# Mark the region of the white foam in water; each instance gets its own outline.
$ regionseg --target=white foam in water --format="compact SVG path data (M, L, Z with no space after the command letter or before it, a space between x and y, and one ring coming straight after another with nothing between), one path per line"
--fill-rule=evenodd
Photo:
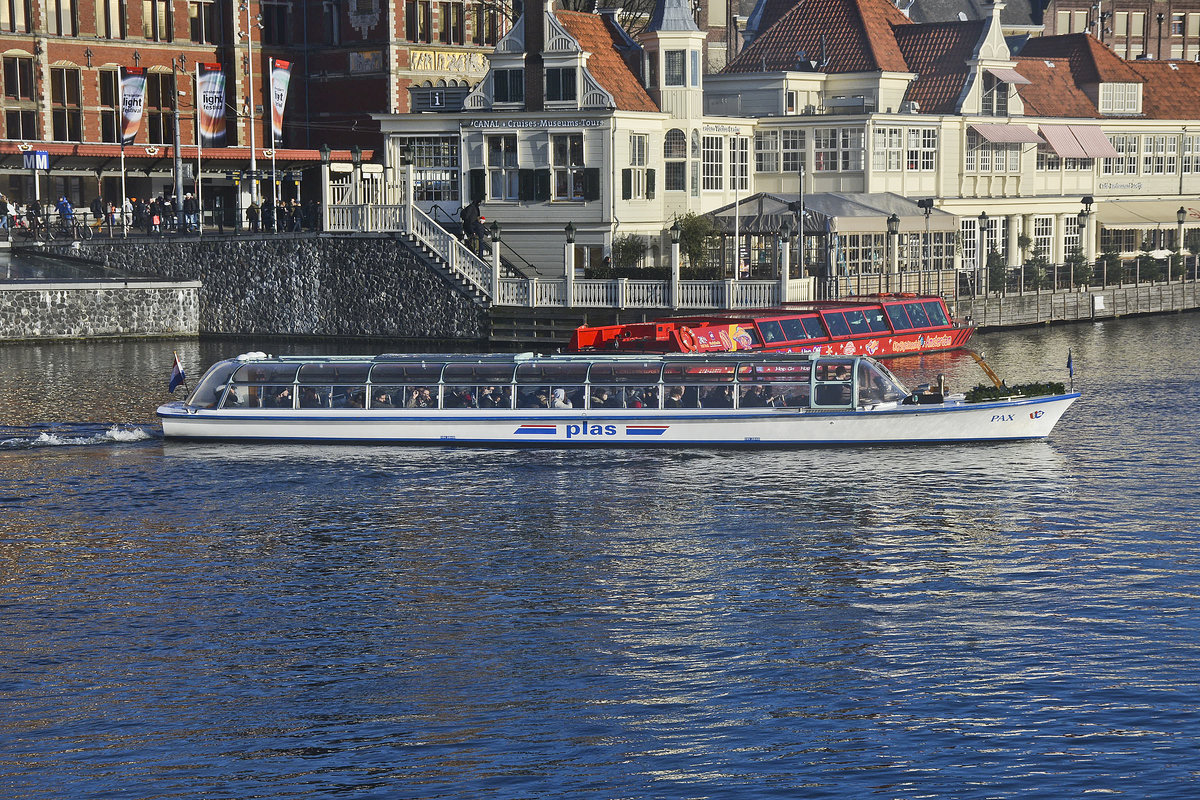
M152 438L152 434L142 427L113 425L106 430L96 433L93 426L86 426L91 430L80 431L74 436L70 430L43 431L34 436L19 436L0 440L0 447L19 448L46 447L78 445L92 445L108 443L134 443Z

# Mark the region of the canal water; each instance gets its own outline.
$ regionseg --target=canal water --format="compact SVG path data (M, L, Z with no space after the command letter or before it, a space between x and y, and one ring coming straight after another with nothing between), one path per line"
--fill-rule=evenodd
M0 797L11 798L927 798L1195 797L1200 791L1200 557L1197 553L1200 314L979 335L975 343L1009 382L1066 378L1068 350L1082 397L1048 441L1016 444L781 451L583 451L180 444L161 440L153 418L176 350L194 380L209 362L244 350L331 351L330 346L203 340L0 345ZM898 373L966 388L983 378L968 357L948 355L892 363Z

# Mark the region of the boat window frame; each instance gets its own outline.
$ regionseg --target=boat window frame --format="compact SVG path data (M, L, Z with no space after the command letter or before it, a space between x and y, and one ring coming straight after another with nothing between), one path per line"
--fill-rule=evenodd
M905 332L913 329L911 322L905 309L905 303L898 302L885 304L884 309L894 332Z
M913 329L923 329L933 327L923 307L923 302L919 301L911 301L905 304L906 311L910 320L914 322ZM914 319L914 312L918 313L920 317L924 318L924 322L920 324L919 320Z
M949 327L952 323L948 312L943 301L939 299L922 301L922 305L931 324L930 327ZM940 321L935 321L933 317L929 312L931 307L935 308Z
M835 311L822 311L821 315L826 328L829 331L831 338L836 338L849 337L854 335L845 316L844 312L837 310ZM831 323L835 318L841 325L835 325ZM838 330L839 327L845 330Z

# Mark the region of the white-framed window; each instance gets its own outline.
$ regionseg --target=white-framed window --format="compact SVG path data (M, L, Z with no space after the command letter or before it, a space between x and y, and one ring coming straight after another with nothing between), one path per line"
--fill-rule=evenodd
M780 172L780 152L779 148L780 132L776 130L761 130L755 132L755 172Z
M1032 253L1049 258L1052 258L1055 226L1055 218L1052 214L1043 216L1035 216L1033 220Z
M903 132L901 128L895 127L880 127L873 130L873 150L872 167L875 172L901 171L904 165L903 140Z
M414 170L414 199L425 202L450 201L458 202L460 196L460 170L458 137L448 137L428 136L408 139L412 147Z
M841 171L862 171L864 166L864 151L865 131L860 128L841 128L840 133L840 161Z
M1200 173L1200 134L1184 134L1182 137L1181 169L1184 174L1191 174Z
M686 50L669 50L664 52L664 82L666 86L686 86Z
M687 160L688 151L686 134L680 129L670 129L664 139L665 191L687 191Z
M723 138L719 136L703 136L702 141L702 187L704 191L719 191L723 189L723 157L724 153Z
M629 195L631 199L647 199L647 175L648 139L646 134L630 133L629 154L630 176L631 182Z
M985 71L983 78L983 89L981 115L1002 117L1008 115L1009 85L1002 80Z
M517 134L503 134L486 136L489 196L490 200L513 201L519 200L519 178L517 144Z
M1100 84L1100 98L1099 109L1102 114L1136 114L1141 112L1141 83L1119 83L1107 82Z
M805 152L806 135L804 130L783 130L782 135L782 171L786 173L797 173L806 165Z
M562 133L552 135L551 140L553 179L553 199L558 200L583 201L585 197L584 148L582 133Z
M821 172L837 171L839 162L838 155L838 128L816 128L814 132L814 172Z
M733 189L744 192L749 189L748 173L749 169L749 138L742 136L731 136L729 142L730 184Z
M1177 137L1173 135L1146 135L1142 137L1143 150L1142 173L1146 175L1152 175L1175 174L1177 165Z
M1137 175L1139 148L1138 136L1133 134L1108 134L1108 139L1118 154L1114 157L1104 158L1102 162L1102 175Z
M935 170L938 144L938 129L926 128L910 128L907 132L908 143L907 160L907 170L927 172Z
M1068 171L1082 171L1086 172L1094 170L1095 160L1090 158L1068 158L1063 160L1063 168Z
M566 68L546 68L545 73L545 100L549 102L566 101L576 100L576 70L573 66Z
M985 173L1004 172L1019 172L1020 166L1021 144L992 143L985 140L973 130L969 130L967 136L967 149L964 161L964 169L969 172Z
M1072 214L1065 217L1063 231L1064 255L1069 256L1081 247L1079 219L1077 215Z
M1039 171L1047 171L1056 172L1062 170L1062 158L1047 145L1039 145L1037 150L1036 163L1036 169Z

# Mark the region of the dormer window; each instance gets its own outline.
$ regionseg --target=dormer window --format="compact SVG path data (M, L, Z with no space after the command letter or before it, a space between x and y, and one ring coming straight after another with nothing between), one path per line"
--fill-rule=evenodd
M985 72L983 76L983 93L981 111L981 115L1002 117L1008 115L1009 85L989 72Z
M546 88L545 101L573 101L577 98L576 85L576 70L573 66L566 68L549 68L545 70Z
M493 71L493 103L524 103L524 69L498 69Z
M1141 112L1141 83L1101 83L1100 88L1100 98L1099 109L1101 113L1118 115L1123 114L1137 114Z

